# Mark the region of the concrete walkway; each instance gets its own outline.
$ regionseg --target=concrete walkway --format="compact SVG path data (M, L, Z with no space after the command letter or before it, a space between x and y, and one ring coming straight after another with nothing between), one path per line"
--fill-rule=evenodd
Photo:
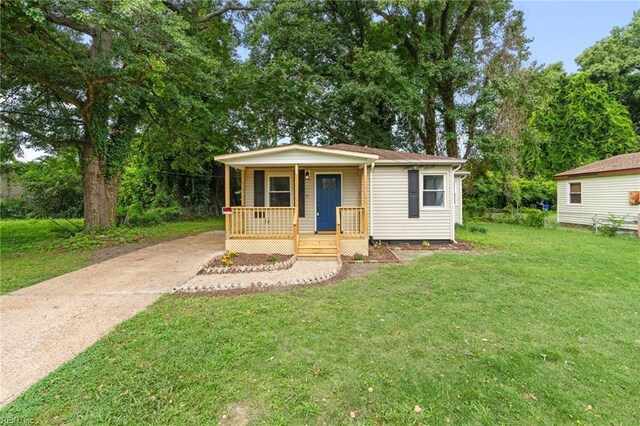
M0 406L5 405L26 389L108 333L118 324L143 310L162 295L183 284L193 277L201 266L216 252L224 249L224 232L218 231L169 241L155 245L70 273L63 275L0 297Z

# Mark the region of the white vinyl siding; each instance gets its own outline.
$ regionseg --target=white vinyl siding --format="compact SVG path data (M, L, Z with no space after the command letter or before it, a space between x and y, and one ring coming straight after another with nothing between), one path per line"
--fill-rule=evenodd
M423 207L421 200L420 218L408 218L408 175L407 168L403 166L376 166L372 173L371 208L372 234L373 240L453 240L451 219L452 197L445 195L445 208L435 208ZM421 170L421 182L425 173L434 174L444 174L445 193L450 192L450 186L451 166L434 166Z
M634 191L640 191L640 174L633 175L590 177L583 177L576 179L558 180L557 203L558 221L562 223L592 226L594 215L598 215L600 219L604 219L611 213L620 216L627 215L630 220L640 214L640 206L629 205L629 192ZM581 182L581 204L569 204L569 182ZM637 225L630 228L636 229Z

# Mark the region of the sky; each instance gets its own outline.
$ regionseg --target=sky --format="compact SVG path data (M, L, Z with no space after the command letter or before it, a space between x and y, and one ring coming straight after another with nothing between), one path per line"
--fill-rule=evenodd
M559 61L563 62L565 70L569 72L574 72L578 70L574 61L577 56L597 41L609 35L613 26L625 26L631 21L634 11L640 10L640 0L610 1L530 1L514 0L514 7L524 12L526 31L527 36L532 39L530 46L531 56L529 61L535 61L539 64L551 64ZM43 153L29 149L25 149L21 160L28 161L39 157Z
M622 27L628 24L633 16L633 12L640 9L640 0L628 1L520 1L516 0L513 7L524 12L526 35L534 40L530 43L531 61L536 61L540 64L551 64L559 61L563 62L565 71L574 72L579 70L574 60L587 48L609 35L614 26Z

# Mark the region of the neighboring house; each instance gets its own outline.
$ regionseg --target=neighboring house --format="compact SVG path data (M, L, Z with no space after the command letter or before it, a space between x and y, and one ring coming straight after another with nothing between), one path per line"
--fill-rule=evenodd
M455 240L455 223L462 221L462 205L461 182L467 173L459 170L466 161L460 159L394 151L342 144L320 147L293 144L284 146L217 156L215 160L225 164L226 248L234 251L254 253L281 253L302 256L367 253L369 240L396 241ZM231 168L240 170L240 206L230 206L231 194L230 182Z
M612 157L555 175L558 184L557 199L558 223L592 226L603 223L612 214L619 218L624 218L626 222L623 228L637 231L640 212L640 152Z

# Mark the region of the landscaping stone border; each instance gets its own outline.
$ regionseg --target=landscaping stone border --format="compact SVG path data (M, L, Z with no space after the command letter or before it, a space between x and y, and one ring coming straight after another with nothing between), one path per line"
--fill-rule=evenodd
M272 281L258 277L254 281L248 282L244 281L239 277L235 282L233 277L208 284L201 283L191 286L187 284L181 287L174 288L172 293L179 294L208 293L241 290L259 290L271 288L282 288L299 286L317 284L331 279L338 275L342 269L342 261L340 257L337 257L336 266L329 271L320 275L315 275L312 273L304 277L287 279L285 272L282 276L282 280Z
M214 262L222 258L227 252L223 252L221 253L216 253L213 258L198 271L198 275L227 274L255 272L264 272L288 269L292 267L296 260L296 256L294 255L285 261L270 263L270 264L227 266L219 266L215 267L209 266Z

